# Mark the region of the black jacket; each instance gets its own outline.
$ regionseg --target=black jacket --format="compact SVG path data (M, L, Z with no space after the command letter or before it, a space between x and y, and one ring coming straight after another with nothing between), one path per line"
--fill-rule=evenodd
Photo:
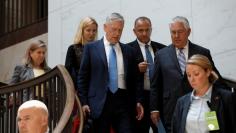
M211 102L208 104L211 111L216 111L218 122L220 129L220 130L216 131L212 131L209 133L236 133L236 118L235 113L236 115L235 102L235 98L233 93L223 88L218 87L215 85L213 85L212 93L211 98ZM172 124L172 133L185 133L186 119L188 112L189 106L190 108L191 103L190 96L191 98L191 93L189 93L177 100L177 104L173 115Z

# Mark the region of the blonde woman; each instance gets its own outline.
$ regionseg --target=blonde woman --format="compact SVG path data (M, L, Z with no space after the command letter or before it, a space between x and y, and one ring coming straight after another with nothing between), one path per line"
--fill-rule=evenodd
M46 50L46 46L44 42L40 40L36 40L36 41L31 42L31 44L28 48L25 54L24 60L22 65L17 65L15 68L14 73L12 77L11 84L13 83L17 83L23 81L28 80L41 75L51 69L47 66L47 64L45 58Z
M66 69L68 70L73 80L76 89L76 81L80 66L81 58L82 58L83 46L88 43L96 40L97 38L97 33L98 25L96 21L91 17L84 17L86 18L82 19L79 25L76 35L75 34L74 44L70 45L67 51L66 59L65 64Z
M91 17L85 17L85 18L81 20L74 40L74 44L70 45L67 51L66 59L65 64L66 69L67 69L71 76L74 83L75 88L77 91L77 77L79 72L81 59L82 59L82 56L84 45L97 39L97 33L98 25L96 21ZM72 131L73 133L77 132L79 124L77 123L76 123L79 118L78 118L76 110L77 110L77 106L75 104L73 111L73 124ZM87 122L87 120L86 119L85 126ZM84 127L84 131L86 130Z
M212 65L207 57L202 55L196 54L191 57L187 62L186 71L189 83L193 89L192 93L187 94L179 99L176 106L173 117L172 124L172 133L207 133L211 132L224 133L236 133L236 128L235 123L236 123L234 94L222 87L216 85L215 82L218 77L212 69Z
M19 65L16 66L14 70L14 71L10 84L12 84L28 80L39 76L45 73L50 70L46 62L45 56L47 48L44 42L40 40L33 40L30 45L26 51L25 56L23 60L23 64ZM26 91L24 91L23 100L23 101L27 100L26 97ZM41 90L41 96L43 96L43 90ZM37 93L36 96L38 95Z

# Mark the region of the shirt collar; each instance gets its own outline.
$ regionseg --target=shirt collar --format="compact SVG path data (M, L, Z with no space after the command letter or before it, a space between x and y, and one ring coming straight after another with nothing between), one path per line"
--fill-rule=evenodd
M110 46L111 43L107 40L106 36L104 34L103 41L105 46ZM117 46L118 43L119 45L119 42L117 43L113 46Z
M137 39L138 44L144 47L145 45L149 45L150 47L151 43L151 39L147 44L143 43Z
M44 133L49 133L49 127L48 127L46 132Z
M188 50L189 46L189 41L187 41L187 43L183 48L184 52L186 50ZM179 48L175 47L177 52L178 50L179 52Z
M192 91L190 99L191 97L190 101L191 99L191 101L203 98L209 100L211 100L212 89L212 85L211 84L208 90L204 95L199 97L200 96L196 96L194 95L195 91L195 90Z

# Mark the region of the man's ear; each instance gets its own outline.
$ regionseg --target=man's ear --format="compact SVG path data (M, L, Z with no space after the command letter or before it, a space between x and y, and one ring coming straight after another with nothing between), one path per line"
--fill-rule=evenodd
M188 31L188 37L191 33L191 28L189 28Z
M49 117L45 116L42 118L42 125L44 126L48 126L48 118Z

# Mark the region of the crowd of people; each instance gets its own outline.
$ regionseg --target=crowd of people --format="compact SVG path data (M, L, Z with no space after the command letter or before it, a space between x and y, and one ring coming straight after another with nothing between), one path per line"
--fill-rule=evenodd
M78 96L79 96L85 118L92 119L91 129L83 131L89 133L107 133L111 132L120 133L149 133L150 127L154 133L158 133L158 123L162 122L166 133L206 133L211 132L230 133L228 132L236 133L235 122L236 124L236 111L235 94L229 91L214 63L209 50L188 40L191 33L191 29L188 19L182 16L177 16L173 18L169 25L170 32L172 43L167 46L155 41L151 40L152 26L151 20L147 17L143 16L139 17L135 20L133 29L136 39L130 43L124 44L120 40L125 23L123 16L118 13L112 13L106 17L103 27L105 34L97 41L98 25L95 19L91 17L87 17L81 20L73 44L69 46L66 57L65 66L72 78ZM16 66L11 83L15 83L36 77L50 70L46 63L45 59L46 45L41 41L34 41L27 51L24 65ZM27 119L24 115L32 117L28 108L36 108L36 106L26 106L26 102L19 108L17 119L20 133L32 130L25 127L29 123L22 122ZM47 130L45 123L48 117L47 109L40 103L44 107L39 109L44 115L36 122L44 125L42 133ZM35 101L30 104L39 105Z

